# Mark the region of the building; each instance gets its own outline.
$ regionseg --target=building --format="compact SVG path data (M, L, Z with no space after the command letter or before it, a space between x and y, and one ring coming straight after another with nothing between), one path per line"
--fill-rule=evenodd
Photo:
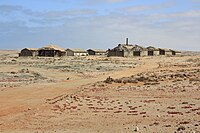
M80 49L66 49L65 52L66 50L66 55L69 56L87 56L88 54L88 52L84 50Z
M24 50L23 48L19 54L19 56L28 56L26 57L30 56L34 57L38 55L38 49L36 48L24 48Z
M118 46L110 50L109 48L108 53L108 57L113 56L123 57L127 57L142 56L147 56L147 49L143 47L138 45L126 44L119 44Z
M158 56L159 54L159 49L152 46L150 46L146 48L147 50L147 55L150 56Z
M128 57L133 56L132 53L132 51L133 45L123 44L119 44L118 46L112 49L108 49L108 56L107 54L108 57L112 56L123 57Z
M106 51L105 50L93 49L89 49L87 51L89 56L90 55L106 55Z
M160 53L159 51L160 56L161 55L165 55L170 56L172 55L172 51L170 49L164 48L159 48Z
M170 49L172 53L172 55L181 55L181 51L174 50Z
M49 46L45 46L39 49L38 52L38 56L49 57L58 57L65 56L66 53L65 50L57 46L53 45L47 45Z
M134 45L133 50L132 48L133 54L133 56L147 56L148 54L148 52L146 48L138 45Z

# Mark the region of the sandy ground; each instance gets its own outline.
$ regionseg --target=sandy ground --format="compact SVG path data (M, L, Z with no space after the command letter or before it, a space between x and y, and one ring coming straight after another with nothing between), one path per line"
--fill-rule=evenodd
M162 56L158 57L119 58L96 57L92 56L84 57L43 58L18 58L15 51L0 51L0 132L23 133L29 132L38 133L64 132L67 133L93 133L97 132L104 133L127 133L131 132L150 133L172 133L177 132L200 133L200 56L196 54L178 57L166 57Z

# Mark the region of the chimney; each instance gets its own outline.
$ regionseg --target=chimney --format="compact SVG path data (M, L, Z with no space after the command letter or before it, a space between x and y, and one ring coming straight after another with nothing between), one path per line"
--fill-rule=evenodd
M126 45L128 45L128 38L126 38Z

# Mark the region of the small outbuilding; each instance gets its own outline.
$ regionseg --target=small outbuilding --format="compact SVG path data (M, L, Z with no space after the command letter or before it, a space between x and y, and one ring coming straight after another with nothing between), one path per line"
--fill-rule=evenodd
M65 52L66 50L66 55L69 56L87 56L88 54L88 52L84 50L80 49L66 49Z
M87 50L88 54L89 55L106 55L106 50L94 49L89 49Z
M40 48L38 52L38 56L49 57L58 57L65 56L66 53L64 49L59 47L55 45L47 45L47 46Z
M23 48L19 54L20 58L22 56L26 57L25 56L29 57L27 56L31 56L34 57L38 55L38 49L36 48L24 48L24 50Z

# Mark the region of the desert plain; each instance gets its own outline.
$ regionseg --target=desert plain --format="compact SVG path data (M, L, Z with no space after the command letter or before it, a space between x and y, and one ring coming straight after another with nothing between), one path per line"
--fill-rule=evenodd
M125 58L119 57L94 56L66 57L49 58L43 57L18 57L17 51L0 51L0 132L5 133L50 133L54 132L63 133L128 133L136 132L143 133L177 133L181 132L188 133L200 133L200 54L185 53L181 56L176 56L168 57L164 56Z

